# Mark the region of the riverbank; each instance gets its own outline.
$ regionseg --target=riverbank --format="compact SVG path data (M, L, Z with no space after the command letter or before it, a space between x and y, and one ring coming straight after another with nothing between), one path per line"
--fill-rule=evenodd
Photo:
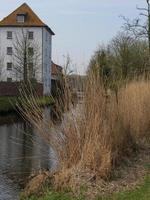
M150 156L149 158L150 150L149 145L145 146L144 144L138 151L138 152L133 155L129 158L124 159L121 165L116 168L113 172L111 178L108 180L99 180L87 181L79 180L80 184L82 181L83 183L82 187L76 191L72 192L67 188L60 193L59 190L51 189L49 188L53 188L53 175L51 175L47 172L39 175L33 178L26 188L22 196L21 200L80 200L121 200L146 200L150 199ZM84 179L84 176L81 178ZM27 195L25 199L25 195Z
M145 185L149 184L148 177L150 173L150 139L149 130L150 109L149 104L150 92L150 82L146 80L134 81L128 82L118 88L117 96L112 90L108 95L104 87L100 83L99 77L90 75L85 91L85 97L83 102L78 108L80 109L70 110L63 118L63 124L58 131L47 127L44 129L48 130L48 143L57 155L57 166L54 173L49 173L47 177L49 181L48 187L44 178L38 176L32 179L30 183L26 187L24 191L24 197L29 200L29 196L31 199L37 199L42 192L45 196L41 197L41 200L49 199L54 200L59 198L52 195L54 194L59 195L61 199L68 199L58 192L63 192L64 196L69 190L69 194L68 200L86 200L109 199L109 197L119 199L119 195L124 192L128 194L128 191L135 191L140 187L148 188ZM28 117L31 121L36 115L36 111L34 108L32 112L27 110ZM46 127L45 122L37 119L34 122L37 127ZM43 188L47 187L51 191L45 193ZM41 129L40 134L45 136L45 130ZM144 189L146 196L149 195L147 189ZM144 200L148 197L142 196Z
M150 199L150 176L147 176L142 184L134 189L134 190L122 192L116 193L112 195L99 196L94 199L97 200L146 200ZM54 192L48 191L50 192L46 192L43 197L32 197L29 199L27 200L85 200L86 198L82 194L78 197L74 197L72 196L68 193L60 193Z
M8 112L12 112L16 110L16 104L18 101L18 97L6 96L2 97L0 97L0 114L7 114ZM49 96L45 96L43 97L39 97L36 99L39 106L48 106L53 104L54 102L53 98Z

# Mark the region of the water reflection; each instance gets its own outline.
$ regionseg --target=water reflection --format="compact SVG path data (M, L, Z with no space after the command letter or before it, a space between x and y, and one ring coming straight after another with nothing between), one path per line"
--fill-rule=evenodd
M41 136L37 134L37 130L34 127L17 116L16 117L12 116L7 116L4 121L4 117L0 118L0 199L4 199L6 198L5 192L7 195L11 190L17 193L18 183L22 186L24 185L30 174L43 169L50 169L52 165L51 154L51 150L49 146ZM48 121L50 117L50 110L46 108L44 116L44 120ZM11 186L6 183L11 181L9 180L13 180L13 184ZM15 200L15 196L11 198ZM5 194L2 188L4 188Z

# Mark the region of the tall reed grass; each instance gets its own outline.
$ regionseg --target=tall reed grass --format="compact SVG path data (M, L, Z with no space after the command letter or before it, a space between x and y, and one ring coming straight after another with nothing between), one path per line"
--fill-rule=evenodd
M95 181L100 178L109 178L112 170L116 165L124 156L132 154L137 144L144 137L150 136L150 106L149 102L150 98L150 82L145 80L129 82L118 89L117 98L113 91L107 91L104 87L99 76L91 73L87 78L84 89L84 95L85 97L82 104L72 107L71 102L69 99L70 96L68 86L65 86L64 92L68 92L64 94L66 100L61 102L67 102L67 106L64 105L66 113L63 114L63 121L59 130L51 128L55 125L53 125L52 121L44 121L42 111L40 110L33 97L32 101L28 102L28 97L22 96L22 101L24 105L21 111L25 117L37 128L41 134L52 147L56 154L58 163L54 177L54 187L61 189L64 187L73 187L81 181L83 177L88 177L86 181ZM62 108L62 105L57 104L57 109ZM70 109L68 112L68 106Z

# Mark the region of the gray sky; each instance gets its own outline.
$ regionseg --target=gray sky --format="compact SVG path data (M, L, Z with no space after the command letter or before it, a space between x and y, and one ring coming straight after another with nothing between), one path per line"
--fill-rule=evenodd
M137 16L136 5L143 6L145 5L146 0L26 0L26 2L37 14L47 25L49 25L56 35L53 38L53 59L57 64L63 65L64 61L63 55L69 53L72 60L75 66L76 71L83 74L85 70L91 56L98 46L100 44L107 44L111 39L120 29L123 22L121 18L119 18L120 15L124 15L128 17L133 18ZM21 0L5 0L1 3L0 12L0 20L7 15L23 3L25 2Z

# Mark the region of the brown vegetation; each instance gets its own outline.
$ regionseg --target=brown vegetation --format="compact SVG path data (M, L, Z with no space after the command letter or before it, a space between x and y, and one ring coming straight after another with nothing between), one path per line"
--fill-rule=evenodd
M104 88L100 78L98 75L90 74L87 79L85 90L85 98L83 103L75 108L70 106L70 111L64 114L63 123L60 130L52 130L53 122L47 122L43 120L42 112L37 105L34 105L34 98L32 103L28 103L24 106L25 110L23 110L25 116L37 127L39 131L51 146L56 153L58 162L58 165L56 171L53 175L53 187L58 190L61 190L65 188L71 188L76 190L82 186L82 179L86 180L86 184L91 183L95 183L101 179L110 179L112 171L124 157L129 156L136 150L142 139L149 138L150 112L149 100L150 98L150 82L145 80L135 81L137 80L128 83L119 88L117 98L113 91L108 91ZM68 108L69 102L68 100L67 105ZM65 95L68 97L71 95Z

